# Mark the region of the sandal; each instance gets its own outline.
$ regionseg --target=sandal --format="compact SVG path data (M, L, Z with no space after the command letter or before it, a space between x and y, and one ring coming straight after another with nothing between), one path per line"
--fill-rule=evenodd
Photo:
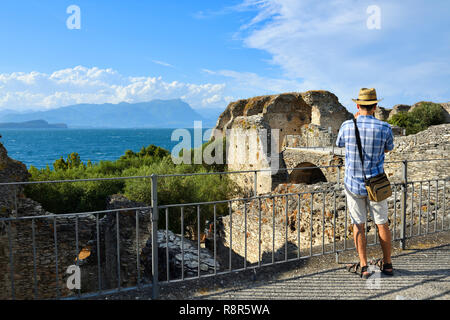
M367 279L375 273L372 271L369 272L368 270L368 266L367 265L362 267L361 268L361 275L360 273L361 278L366 279Z
M359 266L360 268L360 264L359 262L354 264L349 264L345 267L347 271L353 273L357 273Z
M360 273L359 273L361 278L366 279L367 279L374 273L373 271L369 272L368 270L368 266L362 266L361 269ZM354 273L358 273L358 270L360 266L360 265L359 261L358 263L346 265L346 270L349 272Z
M383 259L381 258L378 259L370 261L370 264L378 266L383 274L390 276L393 276L393 268L392 263L384 263ZM388 269L391 269L391 271L386 270Z

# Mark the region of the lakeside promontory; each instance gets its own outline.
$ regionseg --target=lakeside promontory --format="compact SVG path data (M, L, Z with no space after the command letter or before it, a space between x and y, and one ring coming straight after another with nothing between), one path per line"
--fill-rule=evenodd
M0 123L0 128L3 129L66 129L69 127L64 123L59 123L51 124L44 120L30 120L32 121L18 122L8 122Z

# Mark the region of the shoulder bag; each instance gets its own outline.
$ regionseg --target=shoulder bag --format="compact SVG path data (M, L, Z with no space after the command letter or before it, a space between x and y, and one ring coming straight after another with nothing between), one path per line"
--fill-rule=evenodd
M372 201L379 202L384 200L390 197L392 193L391 185L384 171L383 172L367 180L364 170L364 159L362 149L361 140L356 120L357 119L353 118L355 129L356 140L357 142L359 154L361 160L363 176L364 176L365 187L368 193L369 200Z

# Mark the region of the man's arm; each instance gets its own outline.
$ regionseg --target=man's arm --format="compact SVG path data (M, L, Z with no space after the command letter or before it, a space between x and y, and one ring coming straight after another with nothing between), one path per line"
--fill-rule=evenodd
M384 152L386 153L393 150L394 146L393 141L393 135L391 127L389 125L389 131L388 129L387 137L386 141L385 148Z
M343 147L345 146L345 142L343 136L343 125L341 125L336 141L336 146L339 147Z

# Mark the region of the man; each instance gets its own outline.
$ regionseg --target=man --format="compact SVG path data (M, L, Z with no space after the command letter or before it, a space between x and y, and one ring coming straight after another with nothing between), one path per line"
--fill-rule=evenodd
M361 277L366 279L372 274L367 271L368 267L366 252L365 224L367 221L367 208L372 216L378 228L378 232L384 257L376 262L384 274L392 275L393 271L391 259L391 235L388 223L388 208L387 199L380 202L374 202L369 200L363 177L362 166L357 145L353 120L347 120L341 125L336 142L337 147L346 147L345 172L345 180L344 184L348 207L353 225L354 241L360 260L359 264L348 265L346 270L356 272L361 266ZM364 171L368 179L384 172L384 165L385 153L394 149L392 129L388 123L376 119L374 115L378 102L375 89L361 88L358 99L352 99L357 105L358 111L355 116L360 134L364 160Z

